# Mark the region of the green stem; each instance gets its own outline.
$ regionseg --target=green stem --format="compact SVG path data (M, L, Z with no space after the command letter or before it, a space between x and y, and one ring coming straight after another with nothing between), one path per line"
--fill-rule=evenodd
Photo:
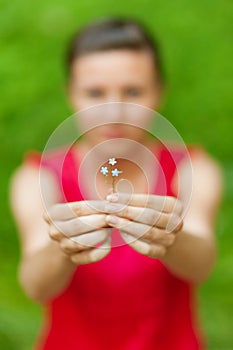
M117 192L115 190L115 177L112 177L112 187L113 193Z

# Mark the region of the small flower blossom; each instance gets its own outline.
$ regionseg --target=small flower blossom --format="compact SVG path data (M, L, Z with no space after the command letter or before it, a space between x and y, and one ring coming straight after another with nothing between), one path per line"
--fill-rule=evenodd
M113 169L114 166L117 162L116 158L111 158L108 160L108 164L111 166L102 166L100 170L100 171L104 176L109 178L109 174L110 175L112 186L112 192L115 193L116 193L116 184L117 180L116 177L120 176L118 175L124 172L115 168ZM105 183L109 183L110 182L106 181L108 179L105 179Z
M109 164L113 166L117 163L116 159L114 158L110 158L109 160Z
M100 171L103 175L107 175L108 171L108 168L106 167L102 167Z
M123 172L121 171L119 171L116 167L115 169L111 171L112 173L113 178L114 177L119 175L119 174Z

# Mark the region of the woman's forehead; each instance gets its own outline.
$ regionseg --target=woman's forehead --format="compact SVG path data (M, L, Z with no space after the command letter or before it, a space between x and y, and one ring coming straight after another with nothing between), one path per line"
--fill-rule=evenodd
M142 75L144 78L146 75L151 76L151 70L154 70L154 66L152 57L150 53L144 51L134 50L130 50L112 50L100 52L90 53L76 59L73 63L72 69L71 71L74 79L76 77L87 82L89 80L93 82L94 80L99 81L106 80L106 78L111 79L114 77L119 79L128 78L135 80L141 79Z

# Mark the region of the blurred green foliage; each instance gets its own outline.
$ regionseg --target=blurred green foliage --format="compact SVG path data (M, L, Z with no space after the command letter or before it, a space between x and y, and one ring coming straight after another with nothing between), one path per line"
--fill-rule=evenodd
M0 0L0 33L1 37L0 76L1 102L0 111L1 163L1 192L0 211L1 215L0 256L1 285L0 290L0 348L4 350L29 350L39 327L41 315L40 308L25 297L17 282L17 267L20 251L16 228L11 216L8 203L8 188L9 178L14 169L21 163L24 152L30 149L42 150L49 135L60 122L71 114L65 94L66 75L63 63L67 42L74 30L94 19L111 15L131 16L142 20L158 38L162 50L167 79L167 87L166 100L161 110L162 114L174 124L187 143L200 143L221 163L225 178L225 195L217 222L217 234L219 246L219 260L215 270L211 277L202 287L200 293L201 316L209 341L209 350L233 350L233 273L233 257L230 249L233 244L232 225L233 184L232 133L233 128L232 115L233 110L232 103L233 73L232 65L233 49L232 41L233 33L233 2L229 0L213 0L135 1L91 0L80 1L43 0L36 2L25 0Z

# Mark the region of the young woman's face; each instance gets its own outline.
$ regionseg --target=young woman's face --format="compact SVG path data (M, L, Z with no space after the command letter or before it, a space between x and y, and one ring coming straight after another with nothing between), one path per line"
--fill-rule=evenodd
M71 70L71 76L69 84L69 95L71 103L75 111L77 111L99 104L111 102L129 102L145 106L156 110L159 105L161 94L161 88L151 53L143 51L137 51L126 49L121 50L115 50L91 53L78 58L74 61ZM145 135L142 130L132 127L109 125L106 132L102 132L106 127L94 129L85 136L93 142L91 143L96 144L110 137L126 137L134 140L140 142Z

